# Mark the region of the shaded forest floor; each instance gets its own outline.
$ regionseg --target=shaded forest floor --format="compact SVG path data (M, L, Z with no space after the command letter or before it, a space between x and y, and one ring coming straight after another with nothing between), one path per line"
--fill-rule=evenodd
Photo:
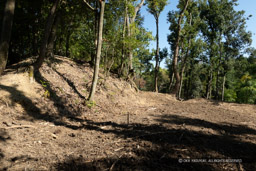
M197 99L179 102L172 95L147 92L137 92L126 82L113 76L104 80L104 74L100 75L99 84L96 94L96 104L92 109L90 104L85 105L84 100L88 95L92 77L92 70L87 64L79 65L69 59L56 57L55 63L50 66L45 63L42 67L35 83L31 84L29 82L26 61L7 69L5 75L0 77L0 170L111 170L234 170L256 170L256 106L228 103L223 103L201 99ZM223 161L230 158L229 162Z

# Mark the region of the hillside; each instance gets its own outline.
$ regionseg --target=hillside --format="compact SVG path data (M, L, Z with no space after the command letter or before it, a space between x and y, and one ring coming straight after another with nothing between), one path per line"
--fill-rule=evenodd
M85 99L88 95L93 73L88 64L79 65L67 58L57 56L55 62L50 66L45 63L42 67L35 83L29 83L27 65L31 59L12 66L6 70L4 75L0 77L0 170L141 170L252 170L256 170L256 106L230 103L224 103L199 99L184 101L177 101L172 95L149 92L136 92L129 83L112 75L105 80L101 72L95 99L96 104L85 104ZM235 162L224 162L223 159L236 159ZM191 159L202 159L201 163ZM219 159L213 163L208 159Z

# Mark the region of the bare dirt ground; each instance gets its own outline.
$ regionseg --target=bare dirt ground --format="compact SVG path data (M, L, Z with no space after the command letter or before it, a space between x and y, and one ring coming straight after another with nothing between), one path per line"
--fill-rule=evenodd
M84 102L88 94L92 78L92 70L87 64L79 65L65 58L57 57L55 63L49 67L46 63L42 67L35 83L30 84L27 71L26 61L7 69L5 75L0 77L0 170L113 170L218 170L251 171L256 170L256 106L210 101L199 99L184 101L178 101L170 95L147 92L136 92L127 82L111 76L104 81L104 75L100 74L99 87L96 93L96 105L92 107Z

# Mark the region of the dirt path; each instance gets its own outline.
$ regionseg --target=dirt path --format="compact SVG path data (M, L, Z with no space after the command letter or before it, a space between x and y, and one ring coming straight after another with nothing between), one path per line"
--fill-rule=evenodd
M177 101L170 95L147 92L136 93L129 84L119 79L109 78L106 82L99 80L100 87L97 91L96 98L97 104L91 109L83 103L90 86L91 70L85 66L77 66L71 61L59 60L53 69L45 65L42 69L39 82L32 85L28 83L26 72L17 73L11 71L0 79L0 170L205 170L256 170L256 106L212 102L201 99L185 101ZM45 92L49 92L51 97L45 97Z

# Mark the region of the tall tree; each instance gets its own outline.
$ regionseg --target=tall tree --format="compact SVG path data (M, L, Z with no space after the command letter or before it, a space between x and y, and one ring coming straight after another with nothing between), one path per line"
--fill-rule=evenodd
M183 79L186 68L188 64L188 61L193 60L193 54L194 56L192 49L193 48L191 44L195 41L195 39L199 38L198 34L199 30L199 28L198 26L201 21L199 17L199 12L197 4L197 2L193 1L191 1L191 2L187 8L187 13L185 13L185 18L186 18L183 25L182 44L182 50L183 54L181 56L181 60L180 79L180 86L178 95L178 99L180 99L182 94L183 83Z
M4 15L2 25L1 35L0 44L0 75L2 74L6 66L8 58L9 42L10 42L12 27L13 19L15 7L15 0L7 0L6 3L4 11Z
M156 52L155 57L156 61L155 70L155 81L154 85L155 89L155 92L158 92L158 85L157 80L158 82L159 63L159 18L160 14L164 9L164 8L167 4L167 0L147 0L148 7L148 11L154 16L156 23L156 41L157 39L156 48Z
M134 33L133 28L135 26L133 26L137 15L145 0L141 0L139 4L135 7L134 6L132 12L127 12L127 17L126 21L127 23L128 37L132 37ZM129 63L128 65L129 71L133 71L133 48L129 47ZM129 3L126 4L130 6L128 7L131 7ZM130 0L126 1L127 2Z
M184 1L180 1L181 5L181 8L179 13L177 29L177 34L175 40L175 49L173 57L173 69L175 80L176 78L175 86L172 93L176 95L178 98L178 94L180 86L180 76L178 68L178 58L179 54L180 42L182 27L182 23L184 14L187 9L187 8L189 4L190 0L186 0Z
M104 16L105 4L105 0L99 0L100 4L100 14L98 28L98 36L97 45L96 60L94 67L94 71L92 84L90 94L88 99L89 101L93 101L94 100L94 96L96 89L98 79L99 69L101 55L102 43L102 36L103 32Z
M54 21L51 32L49 38L47 48L47 58L53 58L54 56L54 47L56 39L57 29L59 24L60 18L59 20L60 16L61 15L57 14Z
M48 41L51 33L52 28L54 21L55 16L57 7L61 0L55 0L54 4L52 6L46 23L44 32L44 36L41 42L40 51L39 56L34 64L34 67L35 71L39 70L39 69L42 65L44 61L46 53Z
M239 52L244 46L250 42L250 34L245 31L245 20L243 16L244 12L240 11L235 11L233 6L237 5L235 0L209 0L205 1L200 1L200 8L201 12L200 16L202 20L201 25L201 31L208 46L207 50L208 56L208 79L206 89L206 98L210 99L211 98L219 99L220 81L220 74L223 67L223 60L227 60L233 56L237 56L240 52ZM223 79L222 88L224 91L223 84L227 79ZM216 80L215 85L213 84L213 80Z

